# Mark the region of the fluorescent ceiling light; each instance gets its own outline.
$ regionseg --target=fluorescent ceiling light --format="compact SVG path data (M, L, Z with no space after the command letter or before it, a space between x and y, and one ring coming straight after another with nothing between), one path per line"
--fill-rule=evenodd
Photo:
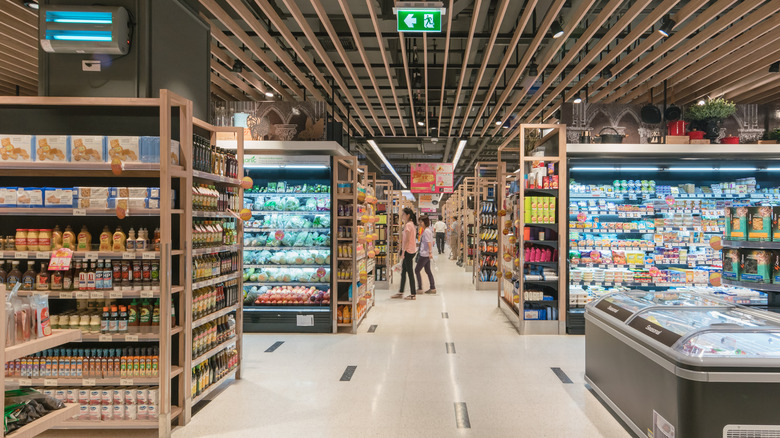
M367 140L368 144L372 147L374 151L379 157L391 172L396 178L404 189L408 188L405 183L397 173L394 168L389 162L384 155L380 150L377 143L372 139Z
M722 172L739 171L757 171L757 167L732 167L724 168L702 167L671 167L667 170L672 171L682 171L705 172L709 172L718 171Z
M571 168L571 171L602 171L606 172L621 171L660 171L659 167L654 167L650 166L646 167L619 167L613 166L595 167L591 167L585 166L583 167L577 166Z
M111 12L100 12L78 11L46 11L46 21L49 22L75 24L112 24L112 16Z
M465 147L467 143L467 140L463 139L459 141L459 144L455 156L452 163L453 163L453 172L457 166L458 162Z

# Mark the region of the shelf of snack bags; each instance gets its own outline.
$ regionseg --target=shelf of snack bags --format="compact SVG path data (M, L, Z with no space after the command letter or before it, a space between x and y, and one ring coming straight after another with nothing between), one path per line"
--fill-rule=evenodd
M169 436L172 421L187 422L181 415L187 397L184 391L171 392L171 385L185 386L181 374L173 372L186 366L186 354L188 301L183 291L189 284L186 267L190 262L188 239L192 214L191 192L180 188L192 187L192 159L179 161L180 153L190 158L193 119L190 102L166 90L161 90L159 99L90 98L0 98L0 119L9 124L1 132L11 128L20 135L0 136L4 146L30 151L0 162L0 175L9 179L0 184L39 186L25 183L24 178L34 178L42 187L24 187L20 198L18 188L12 197L8 186L2 192L4 214L25 217L27 250L13 251L13 260L28 260L27 273L36 272L32 259L44 259L40 253L56 250L55 255L69 255L57 248L73 245L77 257L64 265L65 271L44 275L45 268L34 277L35 290L57 296L51 318L87 302L82 294L116 300L149 294L159 299L157 315L181 315L163 319L152 339L145 340L159 350L157 384L161 391L160 403L150 427L158 429L161 436ZM50 218L62 215L84 216L81 230L58 231ZM81 341L126 342L126 336L90 333L81 337ZM61 126L64 132L53 135L36 135L40 126ZM101 187L100 183L81 183L92 178L111 178L118 187ZM75 135L87 131L99 133L107 125L113 135ZM105 250L99 237L107 236L112 248ZM15 250L19 239L6 237L4 245L12 241ZM130 303L111 301L118 307L126 307ZM157 266L155 279L151 278L153 264ZM174 279L167 275L171 271L180 273ZM139 231L131 240L129 229ZM96 318L86 315L88 325ZM173 234L174 225L183 232ZM118 278L113 262L118 262ZM100 332L100 316L95 321ZM136 247L139 238L144 247ZM38 246L34 253L30 246Z
M502 310L506 309L513 314L507 316L514 322L518 321L519 313L519 284L513 280L519 270L520 263L519 254L520 242L517 236L521 225L518 219L518 204L519 196L518 173L508 172L506 164L500 160L503 149L498 154L498 163L501 163L497 173L497 189L496 198L499 209L496 213L499 236L498 245L498 262L500 267L497 272L498 284L498 305Z
M491 288L496 288L499 280L498 275L500 265L498 252L500 233L498 225L498 187L497 178L498 174L497 163L493 162L488 163L478 162L475 167L475 186L474 191L475 195L476 227L477 243L475 247L476 255L473 270L473 281L477 290L485 290ZM496 176L484 176L495 172Z

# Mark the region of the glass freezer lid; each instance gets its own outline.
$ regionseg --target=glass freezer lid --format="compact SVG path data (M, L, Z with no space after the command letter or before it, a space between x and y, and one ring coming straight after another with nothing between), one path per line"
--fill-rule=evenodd
M688 357L709 358L737 358L763 358L776 359L780 358L780 331L751 331L737 332L714 330L695 334L682 342L679 348L680 352Z
M709 308L692 308L678 307L658 309L648 309L637 313L636 318L641 318L672 332L682 336L701 330L720 327L726 328L767 329L780 329L780 325L776 322L734 307L724 307Z
M708 297L687 292L666 291L660 292L634 291L618 292L606 295L600 299L595 303L595 307L616 318L625 321L638 312L645 309L657 306L723 306L724 303Z

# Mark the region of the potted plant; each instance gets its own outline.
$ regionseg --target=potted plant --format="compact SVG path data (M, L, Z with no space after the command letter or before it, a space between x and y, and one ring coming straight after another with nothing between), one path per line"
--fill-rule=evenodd
M736 104L723 98L717 98L715 99L710 99L703 103L691 106L686 110L686 119L692 122L693 127L705 132L704 137L714 143L718 139L720 132L720 126L722 121L732 115L736 112Z
M777 144L780 140L780 128L769 131L767 131L764 136L764 140L759 142L761 143L768 144Z

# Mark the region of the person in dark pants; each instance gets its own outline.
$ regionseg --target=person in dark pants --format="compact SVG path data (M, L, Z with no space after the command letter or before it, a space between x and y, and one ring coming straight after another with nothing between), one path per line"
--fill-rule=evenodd
M399 292L390 298L403 298L406 280L406 276L408 275L411 290L411 294L405 298L411 300L416 299L416 294L415 279L413 273L413 263L416 252L416 229L417 223L415 213L408 207L402 211L402 221L403 225L401 251L398 253L403 257L400 288Z
M438 254L443 254L445 247L445 242L447 226L440 218L434 225L435 236Z
M430 227L430 220L426 217L422 217L421 220L424 226L424 230L420 241L419 256L415 270L416 278L419 287L422 287L421 270L424 268L429 279L430 289L424 293L429 294L436 294L435 281L431 269L431 261L433 253L433 233ZM417 293L423 293L423 289L418 289Z

